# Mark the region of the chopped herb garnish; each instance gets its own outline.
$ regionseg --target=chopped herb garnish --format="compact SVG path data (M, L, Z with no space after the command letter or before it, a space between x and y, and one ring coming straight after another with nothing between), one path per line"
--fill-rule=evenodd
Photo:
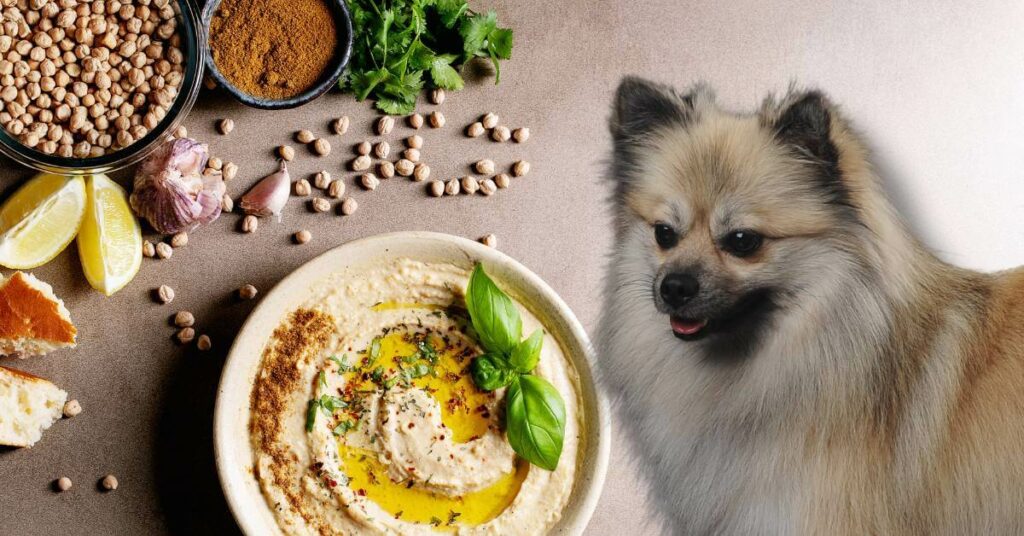
M431 525L436 527L441 525L442 521L441 519L432 516L430 520Z
M335 362L338 367L338 371L342 373L352 371L352 366L348 363L347 354L343 354L340 359L334 355L330 356L329 359Z
M318 383L322 388L326 388L327 386L326 375L324 370L321 370L318 375Z
M312 432L315 424L316 417L318 412L317 410L320 406L318 400L310 400L307 411L306 422L306 432Z
M457 518L461 516L461 513L453 510L452 509L449 513L448 518L447 525L450 526L454 524L456 522Z
M376 360L379 356L381 348L381 339L378 337L372 340L370 348L369 355L372 360Z
M349 431L355 429L358 425L358 421L346 420L342 420L333 430L333 435L338 436L343 435Z

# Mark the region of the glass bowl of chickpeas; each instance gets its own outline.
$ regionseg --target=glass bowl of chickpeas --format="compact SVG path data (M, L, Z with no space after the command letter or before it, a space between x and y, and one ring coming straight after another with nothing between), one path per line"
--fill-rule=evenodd
M107 172L128 166L140 161L175 131L191 109L201 87L206 41L193 0L22 0L2 9L0 28L0 151L19 163L38 170L65 174Z

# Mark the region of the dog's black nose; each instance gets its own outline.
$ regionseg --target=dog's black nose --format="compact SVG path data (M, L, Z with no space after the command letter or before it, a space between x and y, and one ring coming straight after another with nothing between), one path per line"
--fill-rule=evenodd
M680 273L669 273L663 280L660 286L660 292L663 299L667 305L675 307L683 305L698 294L699 288L699 284L696 278L691 275Z

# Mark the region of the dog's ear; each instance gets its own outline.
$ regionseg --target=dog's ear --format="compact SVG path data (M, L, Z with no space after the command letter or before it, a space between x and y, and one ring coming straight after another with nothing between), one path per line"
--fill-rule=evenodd
M637 77L629 76L621 81L616 92L610 123L610 129L615 140L619 142L637 139L660 127L672 124L684 126L694 118L694 92L681 96L669 87Z
M818 91L809 91L803 93L792 95L786 99L774 122L773 127L776 138L826 166L837 166L839 156L831 137L831 128L833 117L831 106L826 97Z

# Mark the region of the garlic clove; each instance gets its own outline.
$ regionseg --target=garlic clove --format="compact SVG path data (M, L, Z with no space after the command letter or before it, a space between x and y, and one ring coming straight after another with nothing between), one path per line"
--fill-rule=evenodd
M133 191L128 201L136 214L146 219L155 230L164 234L172 234L183 231L192 231L199 225L213 222L220 214L220 200L226 188L220 177L203 177L202 172L208 158L207 145L188 138L177 138L164 143L141 163L135 175Z
M262 179L241 197L239 205L245 213L260 217L275 216L280 220L280 214L288 199L291 185L291 180L284 160L279 160L279 170Z

